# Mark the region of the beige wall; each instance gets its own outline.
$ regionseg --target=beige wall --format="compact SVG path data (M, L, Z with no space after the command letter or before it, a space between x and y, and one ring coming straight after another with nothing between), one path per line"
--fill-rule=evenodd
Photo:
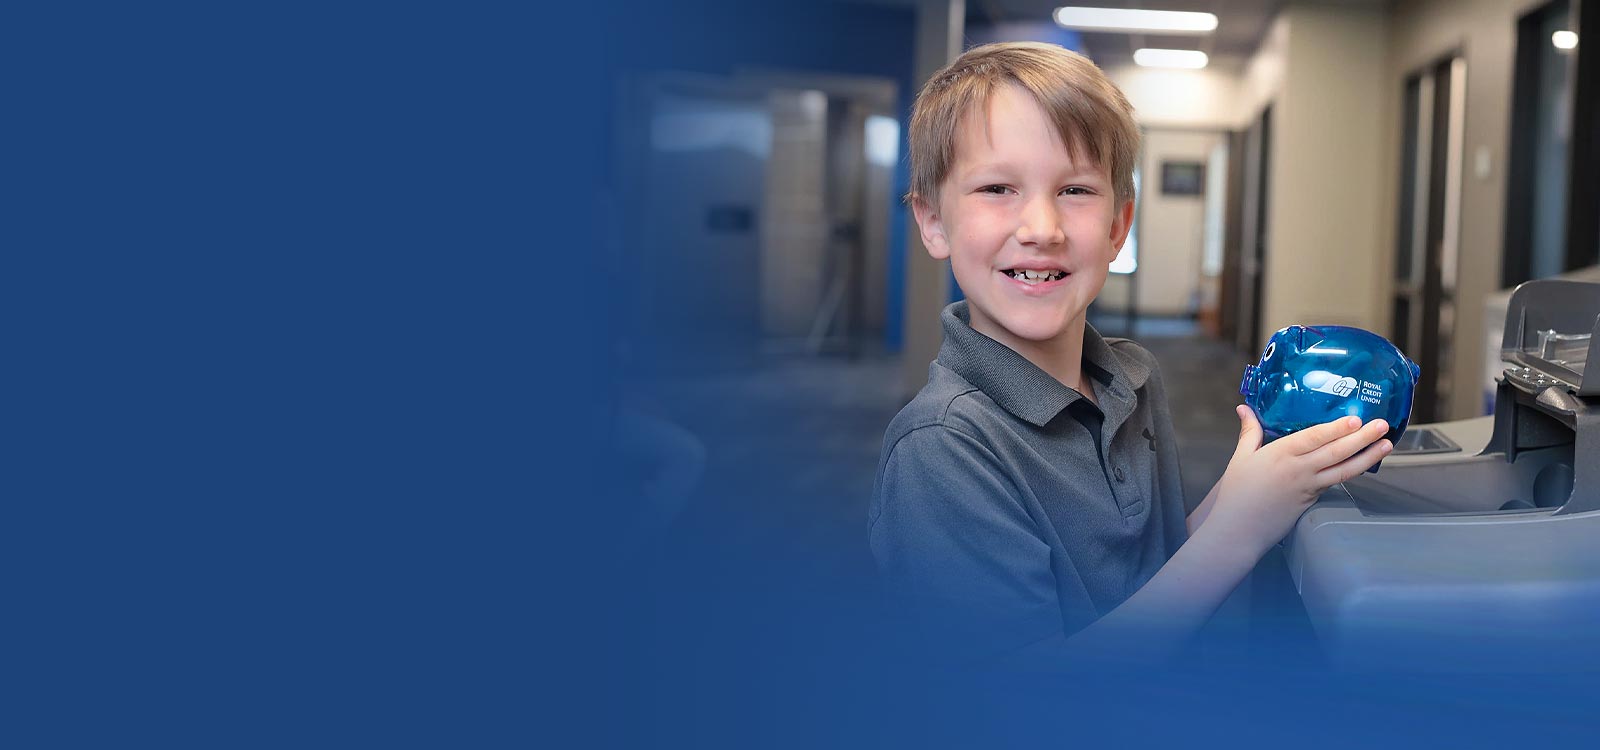
M1465 171L1461 182L1457 314L1453 352L1454 390L1448 418L1476 416L1482 409L1480 390L1476 387L1484 362L1483 309L1488 294L1499 287L1503 246L1503 231L1516 22L1517 18L1544 3L1526 0L1403 0L1394 7L1388 38L1390 53L1382 89L1391 102L1399 103L1405 76L1453 52L1460 52L1466 63L1466 90L1463 140ZM1385 153L1390 177L1384 184L1384 226L1393 228L1397 219L1397 188L1400 153L1400 126L1398 113L1391 117L1385 132ZM1480 151L1488 156L1489 173L1480 176L1471 167ZM1385 268L1392 266L1392 240L1384 253ZM1391 292L1392 281L1386 277L1382 281L1385 295Z
M1181 315L1193 313L1200 285L1205 223L1205 199L1203 195L1187 196L1164 196L1160 190L1161 166L1164 161L1186 161L1207 164L1212 150L1223 138L1218 133L1151 129L1145 132L1141 169L1143 176L1138 222L1139 234L1139 266L1136 274L1138 311L1142 314Z
M1101 310L1121 312L1126 309L1130 301L1131 276L1123 274L1109 274L1105 284L1095 300Z
M1384 222L1386 196L1383 187L1394 180L1384 146L1394 108L1386 91L1386 13L1381 7L1294 5L1283 10L1279 22L1286 33L1281 86L1274 98L1270 154L1268 229L1263 323L1257 339L1264 340L1273 330L1296 323L1346 324L1382 330L1389 315L1381 286L1393 225Z
M1270 104L1276 101L1283 90L1287 65L1289 25L1287 15L1281 13L1274 20L1263 38L1259 49L1249 62L1238 89L1238 111L1235 121L1237 129L1244 129Z
M1211 69L1194 70L1169 70L1145 68L1135 65L1108 67L1105 73L1127 96L1141 125L1147 128L1203 128L1230 129L1236 127L1239 117L1239 103L1242 81L1240 76Z

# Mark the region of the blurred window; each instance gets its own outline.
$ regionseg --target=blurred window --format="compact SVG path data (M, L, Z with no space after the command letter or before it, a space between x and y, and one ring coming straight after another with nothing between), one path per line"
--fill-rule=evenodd
M1137 235L1139 210L1137 197L1141 194L1140 188L1141 180L1140 172L1136 167L1133 173L1134 190L1136 197L1135 218L1124 246L1109 267L1110 273L1125 274L1131 274L1137 270L1137 255L1138 239Z
M1508 203L1503 284L1508 287L1527 280L1558 275L1575 267L1577 255L1569 250L1568 196L1572 185L1574 111L1577 52L1570 44L1575 39L1574 16L1569 0L1556 0L1527 14L1518 20L1511 150L1508 175Z

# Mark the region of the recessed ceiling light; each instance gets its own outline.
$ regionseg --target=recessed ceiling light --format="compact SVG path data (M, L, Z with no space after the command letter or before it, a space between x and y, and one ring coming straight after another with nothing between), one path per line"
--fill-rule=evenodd
M1569 30L1562 30L1552 33L1552 42L1556 48L1564 50L1569 50L1573 49L1577 46L1578 38L1577 34Z
M1113 8L1059 7L1053 12L1055 23L1066 28L1097 31L1134 33L1155 32L1179 35L1199 35L1210 34L1217 28L1218 20L1215 14L1199 12L1144 10Z
M1208 56L1203 52L1192 50L1142 48L1134 52L1134 59L1137 64L1147 67L1198 69L1206 67L1208 63Z

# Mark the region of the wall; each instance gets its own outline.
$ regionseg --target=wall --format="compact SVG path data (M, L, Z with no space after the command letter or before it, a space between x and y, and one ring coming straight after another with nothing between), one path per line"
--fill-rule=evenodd
M1125 310L1131 302L1131 292L1132 276L1125 274L1109 274L1101 291L1094 300L1098 310L1108 313L1114 311L1120 314Z
M1205 224L1205 195L1163 195L1161 189L1161 164L1167 161L1208 163L1213 148L1223 139L1220 133L1153 129L1145 131L1141 167L1143 176L1139 210L1139 265L1134 278L1137 285L1137 305L1139 313L1155 315L1187 315L1195 312L1200 283Z
M1387 296L1381 289L1394 231L1384 206L1391 201L1382 188L1395 182L1395 173L1385 155L1385 139L1397 112L1385 75L1387 20L1384 8L1303 4L1286 7L1279 19L1286 33L1281 84L1275 95L1270 171L1264 313L1257 340L1264 340L1271 331L1296 323L1349 324L1383 331L1388 317ZM1260 92L1271 98L1277 57L1263 60Z
M1170 70L1146 68L1135 65L1107 67L1106 74L1125 94L1134 108L1139 123L1146 128L1195 128L1232 129L1238 127L1240 116L1241 76L1208 68L1200 70Z
M625 213L636 218L622 228L627 233L622 264L631 270L632 293L620 295L633 344L641 357L655 362L668 353L752 345L759 333L760 301L756 283L728 284L726 278L756 279L760 271L761 235L754 223L761 220L760 203L772 141L772 121L764 94L726 87L719 78L686 74L662 74L638 81L637 94L626 101L646 114L629 118L645 131L623 158L638 182L618 196ZM685 189L685 175L694 175L694 189ZM716 223L707 220L713 215L726 218Z
M684 44L681 35L661 34L650 23L628 24L613 43L629 51L628 60L621 71L624 78L641 73L629 65L643 65L645 70L703 73L725 76L756 73L767 77L778 71L818 75L833 74L891 79L897 87L896 115L900 123L902 155L911 102L923 77L914 76L917 26L920 7L852 2L823 2L800 4L747 3L734 0L694 0L673 5L673 13L717 20L690 44ZM869 318L884 320L885 344L891 351L901 346L901 324L905 313L907 229L915 227L899 198L909 186L909 172L903 159L894 171L889 200L886 245L874 250L882 255L869 262L869 268L882 267L887 289L883 289L884 309ZM626 116L615 118L622 130L639 125ZM634 237L628 245L645 247L647 238ZM616 135L620 143L639 136L625 132ZM617 169L624 172L630 167L624 159ZM937 319L932 333L937 347Z
M1482 332L1485 300L1499 285L1503 247L1506 177L1517 18L1544 3L1525 0L1401 0L1394 9L1388 37L1391 54L1385 73L1383 92L1397 101L1407 74L1455 50L1467 61L1464 142L1466 170L1461 187L1457 320L1453 362L1456 383L1449 418L1474 416L1482 412L1481 392L1470 385L1478 381L1486 356ZM1385 134L1386 169L1384 226L1392 229L1396 220L1400 138L1398 114L1394 115ZM1471 168L1480 153L1488 158L1489 171L1480 176ZM1393 282L1385 277L1383 287L1387 295ZM1389 264L1394 249L1390 247L1384 257Z
M952 286L948 261L936 261L927 254L914 219L907 219L903 251L891 255L891 259L898 259L904 275L903 317L891 317L890 328L903 321L904 333L901 370L901 388L903 396L909 400L927 381L928 367L937 354L942 338L942 330L939 316L949 297ZM965 15L965 0L921 0L916 15L915 79L918 87L960 53ZM909 92L913 100L916 91Z
M828 100L820 91L779 91L767 95L772 121L772 145L760 198L761 254L759 271L761 330L766 337L797 338L808 334L828 280L824 278L830 225L827 207L826 165Z
M861 249L860 278L854 281L833 320L836 324L855 317L862 337L883 337L887 308L890 231L898 195L894 181L900 167L899 88L891 78L781 71L747 68L731 79L741 87L768 92L775 122L766 193L761 197L763 248L763 328L770 337L810 336L835 281L838 246L831 243L831 226L859 225ZM811 109L800 108L797 101L820 98ZM826 149L826 159L815 149Z
M1288 15L1280 13L1269 27L1256 54L1250 60L1238 89L1238 117L1234 120L1237 129L1244 129L1257 117L1264 108L1277 101L1284 87L1287 65L1289 29Z

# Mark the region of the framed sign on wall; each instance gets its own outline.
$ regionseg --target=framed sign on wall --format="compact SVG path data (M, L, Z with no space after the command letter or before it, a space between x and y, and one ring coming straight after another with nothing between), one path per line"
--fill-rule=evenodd
M1204 193L1204 164L1199 162L1164 161L1162 165L1161 176L1162 195L1197 196Z

